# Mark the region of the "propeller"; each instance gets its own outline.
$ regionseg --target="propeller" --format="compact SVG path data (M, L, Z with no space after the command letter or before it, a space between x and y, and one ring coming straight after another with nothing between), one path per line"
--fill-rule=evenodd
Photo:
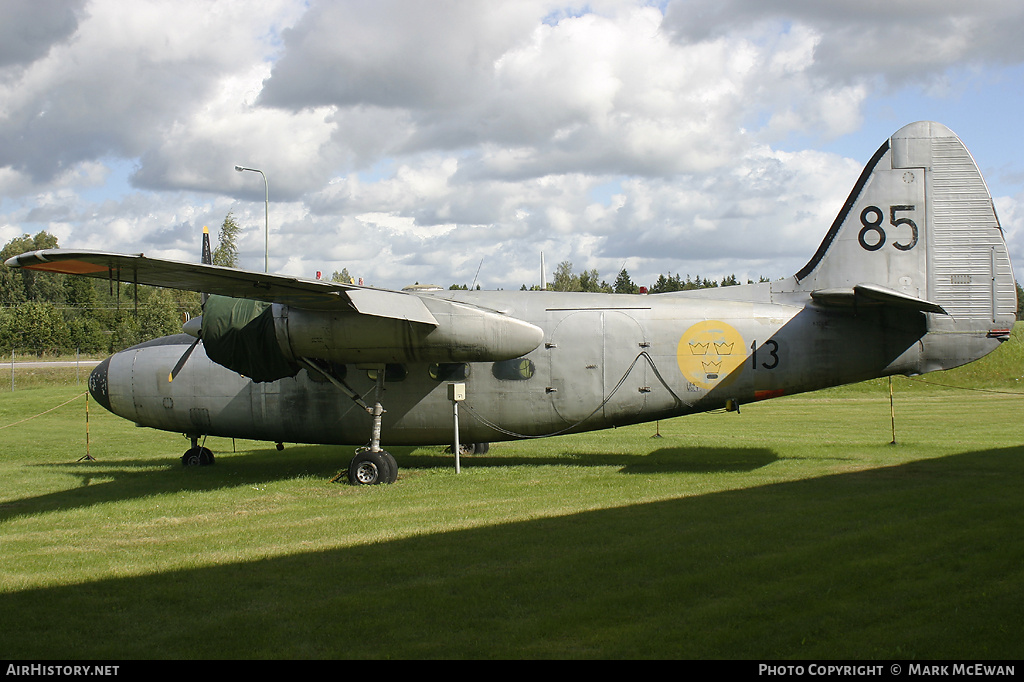
M187 361L192 352L201 340L199 337L194 342L190 344L186 351L180 358L169 374L168 379L169 382L173 382L176 377Z
M195 341L191 343L172 369L168 377L168 381L172 382L184 366L192 353L201 340L202 316L187 320L181 328L185 333L195 337ZM201 263L206 264L212 264L209 234L208 228L204 225L203 230ZM201 307L205 307L208 297L207 293L201 293Z

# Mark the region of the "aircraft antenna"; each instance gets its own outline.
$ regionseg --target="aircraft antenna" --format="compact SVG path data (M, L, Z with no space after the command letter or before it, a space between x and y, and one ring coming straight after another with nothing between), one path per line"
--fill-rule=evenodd
M482 268L483 258L482 258L478 266L473 282L472 286L470 287L471 291L476 289L477 281L481 268Z

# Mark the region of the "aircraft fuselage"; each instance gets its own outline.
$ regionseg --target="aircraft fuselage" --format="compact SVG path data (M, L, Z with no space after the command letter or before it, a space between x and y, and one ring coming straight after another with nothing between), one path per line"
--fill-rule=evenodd
M785 293L785 283L768 283L701 292L652 295L629 295L541 292L438 292L437 296L493 309L543 329L543 342L525 356L500 362L409 363L388 365L384 385L384 432L388 444L443 444L453 442L452 407L445 385L459 381L467 386L460 427L460 442L486 442L603 428L711 410L896 373L913 374L966 361L998 345L980 322L972 332L960 328L955 339L928 334L928 326L942 323L923 313L900 313L885 308L840 310L815 306L805 294ZM166 377L192 339L178 334L117 353L96 370L90 385L94 396L112 411L141 425L193 435L215 435L287 442L365 444L372 416L321 374L304 368L296 376L258 384L207 359L201 345L172 383ZM332 365L332 371L357 393L372 402L377 364Z

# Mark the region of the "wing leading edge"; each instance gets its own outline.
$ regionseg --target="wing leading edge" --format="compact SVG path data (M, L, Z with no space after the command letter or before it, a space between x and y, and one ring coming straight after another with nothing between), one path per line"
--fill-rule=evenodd
M438 322L419 297L407 293L332 282L302 279L283 275L262 273L207 264L188 263L147 257L142 254L122 254L64 249L50 249L26 253L7 259L6 266L84 276L113 281L185 290L276 303L313 310L348 310L363 314L418 323L436 327Z

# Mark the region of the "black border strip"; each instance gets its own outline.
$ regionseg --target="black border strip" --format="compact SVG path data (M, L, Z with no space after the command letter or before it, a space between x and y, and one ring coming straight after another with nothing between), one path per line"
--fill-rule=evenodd
M804 279L815 269L831 246L841 227L860 195L868 179L883 156L890 148L890 140L886 140L875 153L863 170L858 180L841 210L835 219L828 232L812 258L795 276L798 283Z

